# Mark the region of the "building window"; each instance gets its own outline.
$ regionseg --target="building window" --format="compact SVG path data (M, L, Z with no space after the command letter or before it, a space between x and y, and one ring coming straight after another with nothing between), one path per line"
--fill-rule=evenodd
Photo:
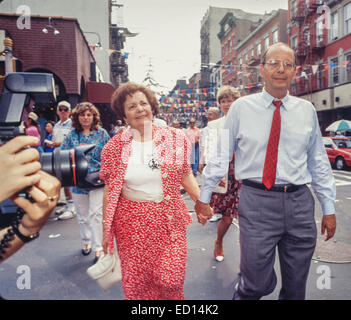
M291 36L291 47L293 50L297 49L297 36L293 36L292 38Z
M337 57L330 60L331 71L332 79L332 84L334 84L334 85L339 83L339 72L338 57Z
M347 53L345 56L345 64L347 60L348 62L347 66L346 64L345 73L345 81L347 82L351 82L351 53Z
M278 30L275 30L273 33L273 44L278 42Z
M344 6L344 12L345 30L345 35L350 34L351 32L351 3L348 3L348 4Z
M317 75L317 89L323 89L324 87L324 76L323 78L324 69L321 64L318 68Z
M297 0L291 0L290 5L290 18L295 17L297 14Z
M322 16L318 18L316 24L316 43L317 45L323 42L323 31L325 27L323 21L323 16Z
M267 50L269 46L269 36L267 36L264 40L264 49Z
M338 38L338 13L336 10L335 12L331 13L331 17L330 35L330 40L332 41Z
M258 57L260 57L262 53L261 43L258 43L257 46L257 53Z

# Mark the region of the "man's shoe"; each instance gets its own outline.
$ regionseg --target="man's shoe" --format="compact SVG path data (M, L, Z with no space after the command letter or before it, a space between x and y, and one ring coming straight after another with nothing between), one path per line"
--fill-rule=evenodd
M220 214L215 214L207 221L214 222L215 222L221 219L222 217L222 215Z
M66 220L74 218L76 215L76 213L74 211L68 210L62 214L57 218L60 220Z
M68 210L66 205L58 209L56 209L55 214L56 215L60 215L66 211Z

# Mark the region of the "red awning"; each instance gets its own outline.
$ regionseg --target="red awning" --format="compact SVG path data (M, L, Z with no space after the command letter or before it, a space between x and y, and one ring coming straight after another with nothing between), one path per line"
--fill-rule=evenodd
M87 82L86 89L86 96L88 101L95 104L102 103L110 104L111 100L112 95L115 90L115 89L110 83L100 82Z

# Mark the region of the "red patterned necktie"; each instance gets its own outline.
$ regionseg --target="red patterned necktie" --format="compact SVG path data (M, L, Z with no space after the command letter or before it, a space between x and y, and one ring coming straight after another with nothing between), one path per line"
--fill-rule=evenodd
M278 100L277 101L273 101L273 103L276 107L276 110L274 112L273 117L269 139L267 147L265 160L262 181L262 182L268 190L274 185L276 176L276 169L278 154L278 148L280 136L281 127L281 123L280 106L282 105L282 101Z

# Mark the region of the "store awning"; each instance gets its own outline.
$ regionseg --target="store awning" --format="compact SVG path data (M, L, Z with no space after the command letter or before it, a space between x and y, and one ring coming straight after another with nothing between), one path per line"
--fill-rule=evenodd
M110 83L100 82L87 82L86 89L86 96L88 101L95 104L108 104L112 101L111 100L112 95L115 90L115 89Z

